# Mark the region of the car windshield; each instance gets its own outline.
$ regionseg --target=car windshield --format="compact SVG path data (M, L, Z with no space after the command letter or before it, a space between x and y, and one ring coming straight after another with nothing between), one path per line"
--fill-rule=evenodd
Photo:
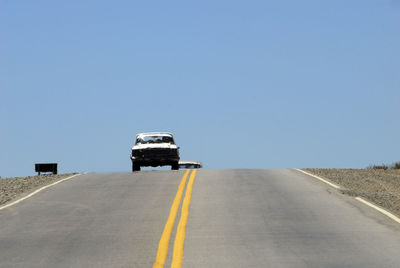
M179 167L182 168L188 169L197 168L197 165L193 164L180 164Z
M136 143L137 144L143 144L160 143L169 143L174 144L173 138L170 136L144 136L137 138Z

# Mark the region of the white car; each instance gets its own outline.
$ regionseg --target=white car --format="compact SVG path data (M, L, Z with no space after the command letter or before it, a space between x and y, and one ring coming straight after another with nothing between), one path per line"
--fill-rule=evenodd
M131 155L132 167L132 171L140 171L140 166L153 166L151 167L170 165L172 170L178 170L180 157L179 156L179 147L175 143L172 133L162 132L151 132L149 133L141 133L136 136L135 144L132 148Z
M202 168L202 166L201 162L197 161L179 161L179 168L188 169L195 169Z

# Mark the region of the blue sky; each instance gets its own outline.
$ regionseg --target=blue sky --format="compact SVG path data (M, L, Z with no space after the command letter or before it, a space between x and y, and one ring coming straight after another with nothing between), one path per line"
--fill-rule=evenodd
M273 1L0 1L0 7L0 177L34 174L34 162L58 162L60 172L102 172L130 170L129 154L136 133L147 131L169 131L174 133L176 141L181 148L181 159L202 161L205 167L214 169L237 168L333 167L362 168L368 165L400 161L400 4L397 0Z

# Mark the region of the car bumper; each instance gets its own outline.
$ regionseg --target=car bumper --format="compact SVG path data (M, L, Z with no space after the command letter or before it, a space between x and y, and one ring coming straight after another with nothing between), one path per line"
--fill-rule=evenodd
M132 163L136 163L141 165L142 166L153 166L153 167L166 165L170 165L178 163L180 158L178 157L170 157L166 158L160 157L131 157L131 159Z

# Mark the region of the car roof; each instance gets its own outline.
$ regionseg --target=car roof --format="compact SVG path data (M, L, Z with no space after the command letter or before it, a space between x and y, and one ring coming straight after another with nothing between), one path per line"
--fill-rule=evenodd
M194 164L201 165L201 162L197 161L179 161L179 164Z
M174 136L171 133L167 132L147 132L145 133L141 133L137 134L136 138L137 137L150 136Z

